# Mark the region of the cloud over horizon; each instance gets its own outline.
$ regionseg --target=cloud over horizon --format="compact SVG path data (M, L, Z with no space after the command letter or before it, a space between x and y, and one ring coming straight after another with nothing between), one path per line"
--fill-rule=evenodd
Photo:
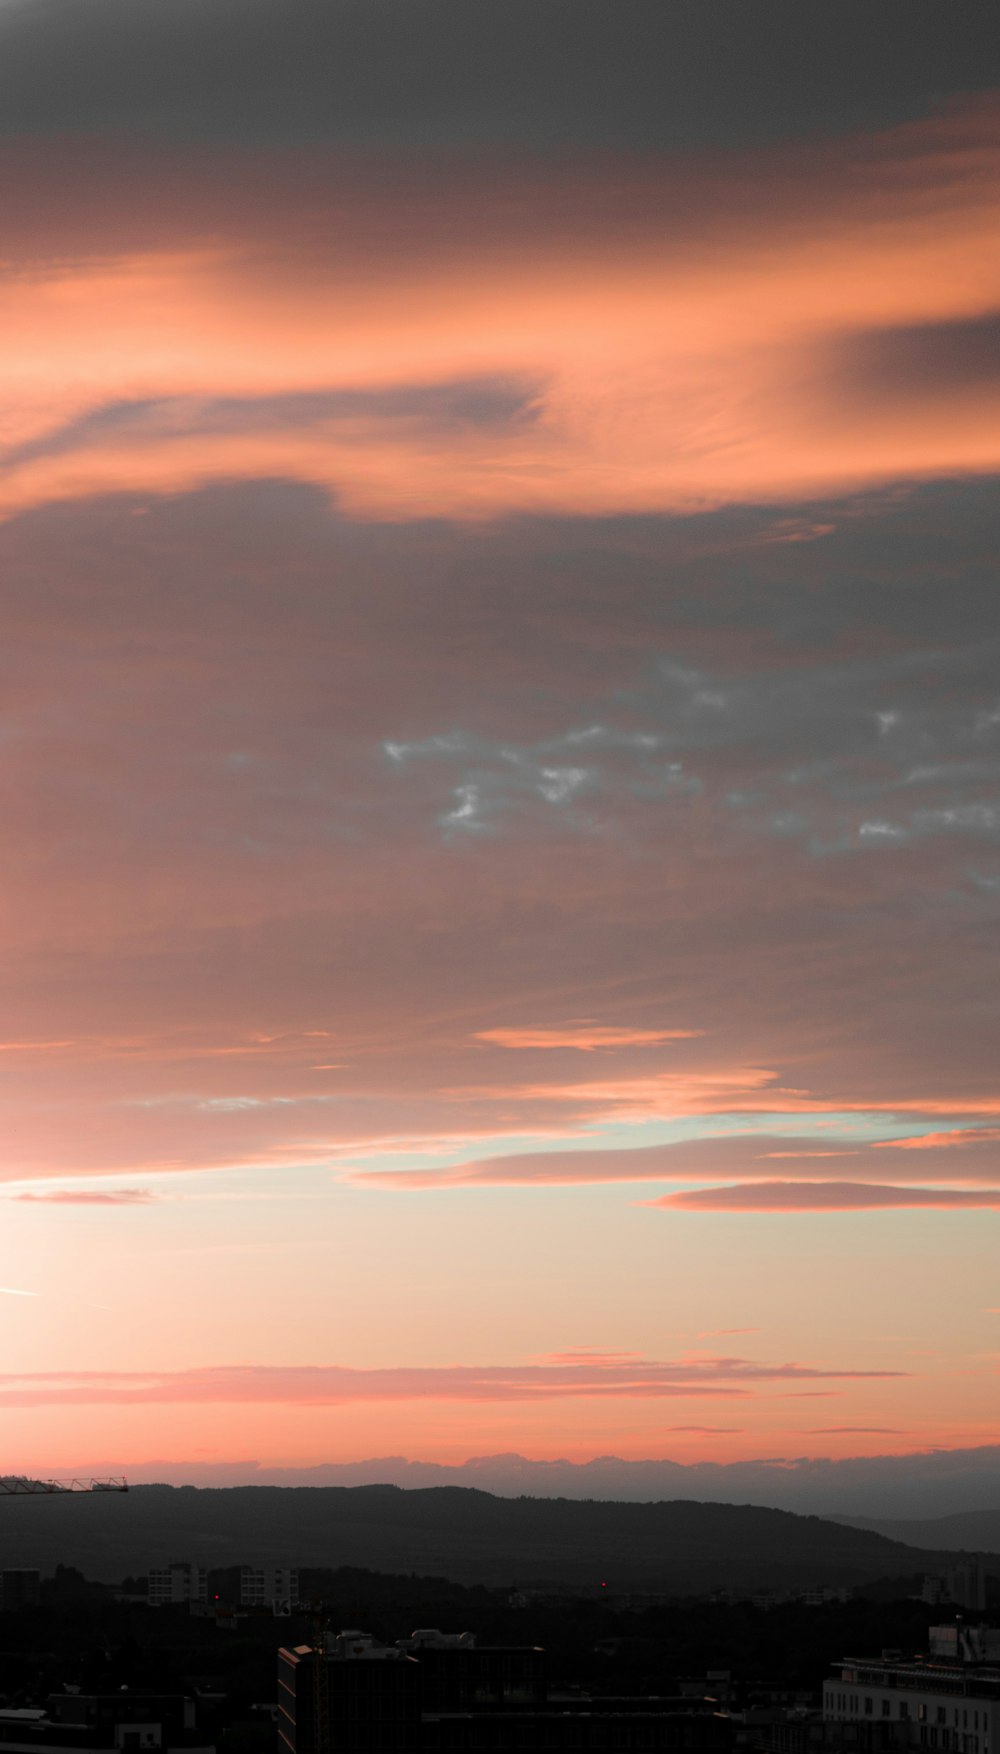
M474 1367L358 1369L344 1366L291 1366L233 1365L167 1372L84 1371L23 1374L0 1371L0 1405L15 1407L157 1403L288 1403L323 1406L359 1401L453 1400L479 1402L558 1400L570 1397L632 1399L744 1397L757 1385L778 1381L808 1379L866 1380L900 1377L901 1371L842 1369L795 1363L770 1365L739 1358L707 1357L660 1362L637 1358L624 1362L596 1357L589 1361Z

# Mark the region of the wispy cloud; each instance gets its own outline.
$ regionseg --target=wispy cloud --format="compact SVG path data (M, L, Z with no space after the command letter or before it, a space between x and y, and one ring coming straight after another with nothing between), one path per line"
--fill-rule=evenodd
M904 1428L868 1425L842 1425L822 1428L810 1428L814 1435L863 1434L896 1435L905 1435Z
M149 1190L132 1188L116 1190L95 1190L81 1188L38 1192L25 1191L9 1197L20 1203L59 1205L104 1206L139 1206L155 1203L162 1197Z
M794 1362L770 1364L740 1358L714 1357L660 1361L644 1359L604 1359L599 1355L563 1363L358 1369L342 1366L220 1366L172 1372L84 1371L60 1373L0 1373L0 1405L21 1406L162 1403L285 1403L320 1406L356 1402L403 1401L542 1402L568 1398L629 1399L744 1397L763 1385L791 1380L863 1380L899 1377L902 1372L830 1367Z
M498 1186L559 1186L656 1181L765 1184L769 1187L832 1186L864 1186L866 1171L877 1188L900 1182L906 1191L913 1173L913 1162L884 1151L882 1141L854 1138L816 1148L817 1134L752 1132L744 1127L736 1131L651 1146L609 1148L598 1146L504 1154L433 1169L352 1170L351 1179L365 1185L400 1191ZM972 1129L925 1137L920 1166L930 1182L968 1184L985 1181L989 1197L1000 1174L992 1144L992 1129ZM829 1172L830 1161L851 1160L852 1181L833 1184ZM796 1166L794 1181L776 1180L772 1166L777 1159Z
M557 1028L502 1027L477 1032L475 1039L510 1049L548 1049L567 1048L590 1052L598 1049L656 1045L675 1040L693 1039L703 1034L701 1030L681 1029L656 1030L606 1026L589 1023L579 1023Z
M27 1054L68 1049L74 1047L75 1043L71 1040L45 1040L37 1041L28 1040L24 1041L0 1041L0 1053Z
M683 1190L646 1203L667 1210L731 1212L827 1212L909 1208L957 1209L1000 1209L1000 1188L973 1190L892 1186L845 1182L772 1182Z
M1000 1128L984 1127L952 1129L896 1139L873 1142L873 1148L881 1150L924 1150L968 1148L1000 1141Z
M794 161L772 151L668 157L602 154L583 165L494 160L478 179L466 154L409 155L406 174L316 148L305 179L299 159L255 160L255 175L205 151L199 161L136 146L121 165L90 140L74 154L73 202L49 189L49 149L16 142L20 199L7 221L4 246L13 263L7 323L22 352L7 415L14 438L0 502L9 512L50 500L126 491L163 495L222 478L290 478L323 486L364 517L486 517L505 512L608 514L804 498L899 479L994 468L1000 459L991 407L982 371L970 373L970 357L988 358L989 338L940 341L940 331L973 325L996 306L997 103L982 96L897 128L803 146ZM471 375L493 388L455 420L453 388ZM502 389L527 380L538 386L527 417ZM100 357L102 400L96 407L79 364ZM337 210L336 244L314 223L317 207ZM48 260L39 256L38 208L48 212ZM427 359L434 360L441 384L426 386ZM149 205L163 217L151 241Z

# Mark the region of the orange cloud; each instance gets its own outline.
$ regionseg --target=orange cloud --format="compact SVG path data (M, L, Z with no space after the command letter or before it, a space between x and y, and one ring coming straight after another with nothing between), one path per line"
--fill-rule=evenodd
M653 1045L674 1040L695 1039L705 1032L697 1030L647 1030L609 1027L587 1024L565 1026L561 1029L540 1029L508 1027L477 1032L474 1039L512 1049L542 1049L569 1048L592 1052L598 1048Z
M874 1149L930 1150L944 1148L950 1149L973 1146L986 1143L994 1143L1000 1139L1000 1128L957 1128L946 1131L936 1132L898 1139L873 1142Z
M49 212L49 260L38 256L37 226L16 211L11 219L11 269L0 286L7 450L0 511L112 492L159 494L226 479L285 476L326 487L363 518L488 517L509 511L616 513L807 497L893 480L992 469L1000 465L996 388L982 373L929 373L914 419L913 367L872 399L870 354L851 355L852 338L968 322L1000 308L1000 274L994 244L1000 213L1000 109L981 97L880 136L732 160L629 159L572 172L494 165L483 185L440 157L401 187L382 171L315 155L304 176L301 158L226 157L217 168L151 160L148 186L169 189L160 246L143 244L130 183L84 146L75 177L102 183L88 255L59 238L80 225L44 151L32 162L17 145L22 202ZM530 385L522 410L506 418L443 419L434 407L332 406L320 418L290 417L288 399L316 392L443 385L473 379ZM30 267L17 260L20 226L32 233Z

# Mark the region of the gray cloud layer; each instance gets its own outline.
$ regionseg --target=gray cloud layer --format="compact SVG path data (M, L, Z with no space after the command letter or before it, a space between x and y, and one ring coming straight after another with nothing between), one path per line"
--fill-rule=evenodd
M663 147L737 143L881 123L922 111L944 91L981 89L1000 76L990 9L960 4L943 31L939 6L927 0L883 0L875 15L865 0L842 0L838 7L804 7L795 0L770 0L753 8L737 0L630 0L626 7L595 0L282 0L70 0L8 0L0 10L0 126L6 132L118 131L173 139L326 141L381 148L503 142L559 150L568 145Z

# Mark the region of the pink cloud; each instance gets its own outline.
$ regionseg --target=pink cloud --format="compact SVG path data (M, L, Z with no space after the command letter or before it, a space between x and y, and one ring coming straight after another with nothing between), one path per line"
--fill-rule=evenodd
M772 1182L683 1190L645 1203L659 1208L695 1211L772 1212L860 1211L895 1208L933 1208L937 1209L1000 1208L1000 1188L975 1190L891 1186L846 1182Z
M814 1435L862 1434L900 1435L905 1434L905 1428L899 1428L865 1425L843 1425L823 1428L809 1428Z
M777 1381L809 1379L865 1380L899 1377L905 1372L830 1368L792 1362L771 1365L738 1358L708 1357L673 1361L594 1359L542 1364L355 1369L343 1366L221 1366L171 1372L103 1371L0 1373L0 1405L15 1406L170 1403L287 1403L310 1406L391 1401L543 1402L568 1398L631 1399L745 1397L760 1385Z
M942 1148L974 1147L983 1144L990 1144L1000 1141L1000 1128L979 1127L975 1128L958 1128L897 1139L873 1142L873 1149L931 1150Z
M109 1191L81 1188L46 1192L23 1192L9 1197L21 1203L35 1203L61 1205L120 1206L136 1206L154 1203L160 1198L151 1191L142 1189L124 1189Z
M800 1398L841 1398L841 1392L829 1390L809 1390L805 1391L793 1391L776 1396L775 1399Z
M756 1327L735 1327L701 1331L697 1335L697 1339L734 1336L748 1334L759 1333L760 1329Z
M711 1427L700 1425L672 1425L664 1428L668 1431L678 1433L690 1433L700 1435L739 1435L744 1428L730 1427Z
M48 1041L6 1041L0 1042L0 1053L32 1054L38 1052L46 1052L73 1048L76 1044L70 1040L52 1040Z
M648 1030L608 1027L591 1024L580 1024L550 1029L508 1027L476 1032L476 1040L513 1049L544 1049L567 1048L588 1051L604 1048L656 1045L675 1040L694 1039L704 1034L699 1030Z
M485 1186L556 1186L622 1182L723 1180L776 1185L769 1166L776 1158L796 1163L797 1180L828 1184L828 1160L850 1157L856 1171L867 1161L881 1182L906 1179L910 1171L881 1152L881 1142L844 1141L843 1150L814 1149L814 1137L741 1132L645 1147L574 1149L501 1155L435 1169L351 1170L351 1179L361 1184L398 1191ZM989 1129L984 1129L984 1161L979 1165L964 1133L939 1135L936 1144L927 1146L922 1168L942 1181L994 1180L1000 1172ZM963 1140L960 1153L953 1148L958 1136Z
M840 1151L828 1150L824 1151L790 1150L771 1151L759 1154L764 1160L789 1159L799 1161L818 1158L842 1158L850 1156L857 1156L861 1153L856 1149L846 1148Z

